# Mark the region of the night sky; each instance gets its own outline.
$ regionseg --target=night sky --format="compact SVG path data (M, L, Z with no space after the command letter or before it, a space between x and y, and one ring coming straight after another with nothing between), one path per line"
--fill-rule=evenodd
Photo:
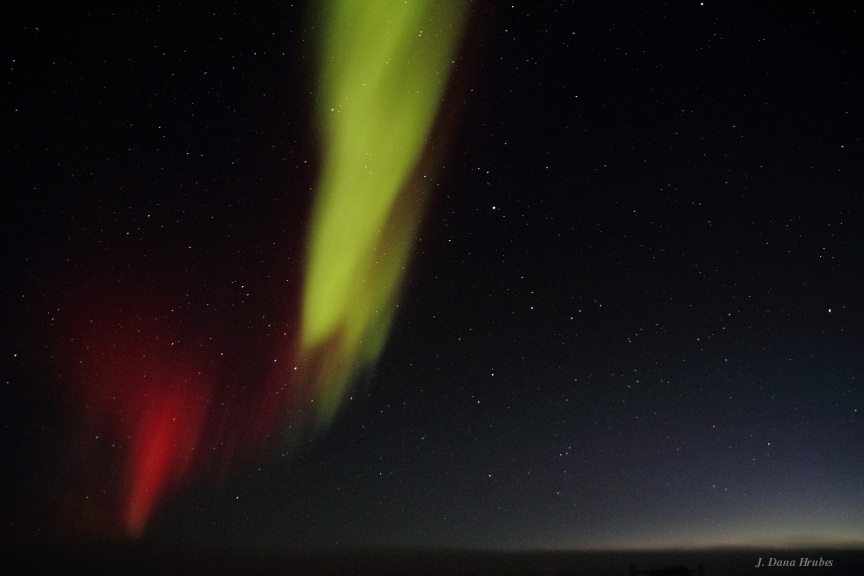
M7 9L0 41L4 60L3 143L2 416L4 532L29 541L103 538L131 532L152 539L286 550L373 547L557 549L748 544L829 545L864 543L864 231L863 15L852 3L773 5L696 1L675 3L473 3L423 156L411 178L428 181L429 199L411 248L385 349L377 360L355 377L334 418L324 425L307 415L316 397L295 369L313 196L324 162L316 114L322 17L305 6L279 3L229 9L117 6L110 10Z

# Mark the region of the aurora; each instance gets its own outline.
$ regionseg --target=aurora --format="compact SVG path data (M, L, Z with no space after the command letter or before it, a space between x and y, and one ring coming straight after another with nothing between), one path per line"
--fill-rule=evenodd
M467 2L406 2L387 0L360 3L348 0L326 4L323 13L325 28L321 38L316 119L322 145L322 165L309 228L299 354L303 367L301 381L312 388L318 401L315 424L319 429L331 423L353 379L376 361L386 342L413 241L422 216L428 190L411 173L421 158L446 85L466 14Z
M171 494L201 478L224 479L233 466L275 453L289 455L299 440L326 431L356 378L375 363L385 345L411 250L428 196L428 180L418 174L418 161L425 158L467 14L468 2L405 2L378 0L370 2L329 2L313 13L316 47L314 123L319 144L320 166L303 243L305 267L289 274L290 285L303 287L296 301L285 295L285 281L256 303L257 311L232 314L231 287L225 284L194 304L188 301L189 285L202 281L193 274L182 279L124 256L121 277L137 270L136 281L108 283L86 280L106 291L83 291L67 309L62 342L71 395L79 401L80 418L72 427L70 444L78 446L68 466L88 477L81 491L67 496L84 532L117 533L138 537L146 533L155 513ZM241 346L235 336L254 317L273 318L274 339L256 329ZM299 252L298 239L282 238L270 258L285 261ZM298 195L296 189L278 189L287 203ZM248 298L250 277L236 283ZM106 463L99 474L89 472L94 461ZM95 278L112 273L95 268Z

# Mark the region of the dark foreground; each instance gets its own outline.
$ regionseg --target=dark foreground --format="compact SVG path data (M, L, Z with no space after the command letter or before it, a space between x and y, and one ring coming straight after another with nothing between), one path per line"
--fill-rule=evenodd
M212 576L229 575L358 575L381 576L399 575L458 576L464 575L629 576L631 564L643 571L684 566L695 573L698 565L703 565L705 576L737 576L755 574L766 576L818 574L828 576L864 576L864 549L802 549L782 550L760 549L720 549L673 551L583 552L522 552L417 551L397 550L323 554L278 554L238 553L213 550L157 546L150 544L106 544L85 546L63 546L6 550L0 574L77 574L179 575L196 574ZM800 566L802 556L817 562L831 562L830 566ZM796 566L777 567L777 560L794 561ZM755 568L760 556L765 567Z

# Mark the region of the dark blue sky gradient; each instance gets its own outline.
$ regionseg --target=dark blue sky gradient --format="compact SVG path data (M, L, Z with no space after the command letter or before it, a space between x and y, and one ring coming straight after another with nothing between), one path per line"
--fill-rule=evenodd
M852 4L796 3L775 11L745 3L614 3L600 7L515 2L476 4L446 106L459 120L437 173L438 191L418 240L390 343L376 371L357 389L331 430L288 455L276 450L222 474L192 478L156 512L147 537L283 550L352 547L567 548L864 542L864 338L862 208L864 204L861 13ZM10 407L3 413L12 455L27 463L19 476L7 472L4 483L29 503L42 498L33 486L56 474L43 455L60 446L73 411L41 360L60 354L37 335L50 329L35 301L72 306L90 274L153 279L159 268L128 272L156 253L196 301L208 298L219 278L262 278L287 251L296 258L275 268L299 280L299 249L317 158L311 127L311 22L299 8L274 3L252 11L134 10L67 15L19 12L5 24L13 50L5 114L14 120L6 140L10 199L5 290ZM162 220L162 232L130 241L123 234L147 210ZM234 337L238 347L256 347L253 321ZM248 305L266 311L281 297L264 291Z

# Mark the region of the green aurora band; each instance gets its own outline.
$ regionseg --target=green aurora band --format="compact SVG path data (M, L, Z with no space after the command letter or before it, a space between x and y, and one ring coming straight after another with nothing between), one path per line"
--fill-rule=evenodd
M299 347L302 378L313 392L315 428L327 428L357 376L375 364L386 343L401 286L428 192L422 178L412 177L422 156L446 87L468 10L467 0L340 0L322 3L323 32L321 38L316 117L322 146L322 167L314 199L308 237Z

